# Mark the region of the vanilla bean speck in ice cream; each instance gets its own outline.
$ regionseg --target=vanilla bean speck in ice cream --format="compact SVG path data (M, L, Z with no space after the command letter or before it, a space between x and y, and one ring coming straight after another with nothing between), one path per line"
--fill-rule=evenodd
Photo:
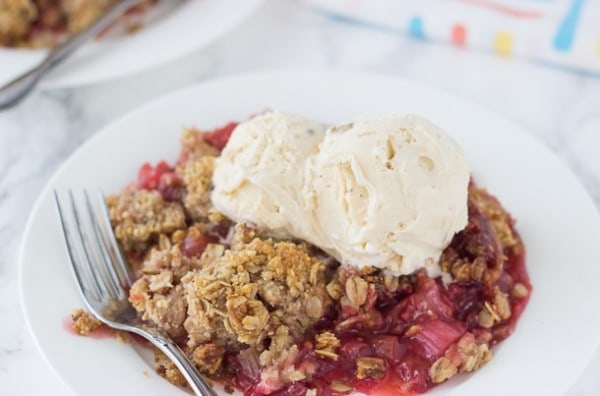
M290 237L305 240L324 250L342 263L359 267L372 266L385 269L394 274L407 274L424 267L430 276L440 275L439 257L454 235L466 226L469 168L460 147L438 127L425 119L414 115L364 118L327 128L323 124L284 112L269 112L255 117L236 128L217 163L213 178L214 186L212 200L215 207L236 222L250 222L267 233L282 238Z

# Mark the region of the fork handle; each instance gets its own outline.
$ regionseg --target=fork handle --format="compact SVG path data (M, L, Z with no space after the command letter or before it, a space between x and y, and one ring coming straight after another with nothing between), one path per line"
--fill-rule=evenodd
M196 395L201 396L218 396L217 394L201 375L199 374L197 370L177 344L168 338L164 337L159 334L154 334L148 333L147 339L155 346L161 350L177 367L185 378Z

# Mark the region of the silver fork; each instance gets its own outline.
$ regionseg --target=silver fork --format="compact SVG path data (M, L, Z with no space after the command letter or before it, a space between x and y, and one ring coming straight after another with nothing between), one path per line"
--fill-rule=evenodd
M121 255L112 230L103 194L99 192L94 203L86 190L80 200L76 200L73 193L69 190L67 199L61 197L55 189L55 198L73 274L79 291L88 310L103 323L112 328L137 334L145 338L170 358L183 375L196 395L209 396L218 396L215 392L201 376L183 352L164 330L155 325L140 320L137 313L128 300L128 293L124 287L130 288L133 279Z

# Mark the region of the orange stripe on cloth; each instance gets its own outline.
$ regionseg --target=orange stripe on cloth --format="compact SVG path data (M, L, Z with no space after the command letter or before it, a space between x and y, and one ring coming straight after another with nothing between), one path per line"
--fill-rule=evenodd
M492 0L458 0L458 1L488 8L504 14L519 18L538 18L542 16L542 13L537 11L533 11L514 8Z

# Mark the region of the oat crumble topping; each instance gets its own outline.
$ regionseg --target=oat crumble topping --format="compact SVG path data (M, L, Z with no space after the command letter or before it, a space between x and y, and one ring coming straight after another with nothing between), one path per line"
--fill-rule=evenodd
M93 317L82 309L74 309L71 315L72 323L72 327L78 334L83 335L88 335L102 325L100 321Z
M385 374L385 363L382 358L370 357L361 357L357 359L357 370L356 377L359 379L364 379L368 378L379 379L383 378Z
M78 32L86 28L94 22L119 0L0 0L0 46L19 47L46 47L55 45L66 35ZM157 0L144 0L134 7L134 11L142 11L148 7ZM127 29L139 27L139 23L132 23L132 26L126 25ZM122 19L126 20L125 15Z
M180 387L187 388L188 386L187 382L183 376L171 360L159 350L153 346L155 365L156 363L156 372L161 376L166 379L173 384Z
M116 224L115 235L125 250L143 250L156 240L160 234L167 234L186 228L185 214L182 206L178 203L166 202L158 192L142 190L134 188L127 188L120 195L109 197L108 202L111 220Z

